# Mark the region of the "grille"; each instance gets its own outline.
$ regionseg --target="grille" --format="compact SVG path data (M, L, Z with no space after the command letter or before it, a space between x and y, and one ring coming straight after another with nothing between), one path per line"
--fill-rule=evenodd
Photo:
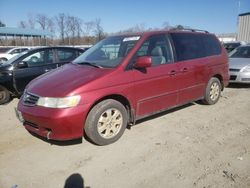
M239 69L229 69L229 71L235 72L239 72L241 70Z
M231 75L230 78L230 80L236 80L237 75L236 77L236 75Z
M35 106L39 98L39 96L26 92L25 91L23 98L23 104L27 106Z
M240 80L245 81L250 81L250 78L243 78Z

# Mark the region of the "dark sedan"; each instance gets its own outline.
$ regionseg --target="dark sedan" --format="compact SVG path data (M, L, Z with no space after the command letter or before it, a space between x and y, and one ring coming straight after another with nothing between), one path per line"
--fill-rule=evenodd
M42 48L38 48L25 52L14 57L8 61L0 64L0 104L6 103L10 100L11 96L20 96L23 92L27 84L33 79L51 70L59 67L65 64L70 62L84 52L84 50L79 48L67 47L44 47Z

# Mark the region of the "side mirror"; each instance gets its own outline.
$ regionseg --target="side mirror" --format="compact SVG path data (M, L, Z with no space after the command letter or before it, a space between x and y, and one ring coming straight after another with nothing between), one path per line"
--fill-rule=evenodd
M151 67L152 65L152 58L149 56L143 56L141 57L137 57L136 59L136 63L134 65L135 68L144 68Z
M19 68L23 69L21 68L27 68L28 66L27 62L21 61L19 62L18 62L16 67Z

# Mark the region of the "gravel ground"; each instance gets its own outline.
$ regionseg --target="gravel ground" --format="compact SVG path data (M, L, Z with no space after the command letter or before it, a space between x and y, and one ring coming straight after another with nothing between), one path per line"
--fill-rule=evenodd
M140 121L123 135L116 143L106 146L95 146L84 139L71 142L49 143L28 133L16 119L14 110L19 100L15 99L6 105L0 106L0 188L9 188L13 187L24 188L69 188L73 183L75 188L89 187L94 188L108 188L113 187L117 188L160 187L186 187L211 188L250 187L250 86L234 85L225 89L220 100L217 104L210 106L193 103Z

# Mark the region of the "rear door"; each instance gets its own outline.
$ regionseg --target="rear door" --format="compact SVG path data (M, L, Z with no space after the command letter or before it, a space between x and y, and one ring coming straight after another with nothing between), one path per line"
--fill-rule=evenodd
M171 36L175 47L176 57L176 61L178 68L178 73L180 77L179 88L178 100L178 104L184 104L191 101L199 99L204 95L205 84L204 79L205 75L204 74L206 67L208 59L205 57L205 53L204 46L201 40L200 34L192 33L172 33Z
M133 77L134 85L134 98L137 105L136 114L137 118L139 118L150 114L155 113L168 108L176 105L177 101L178 87L178 75L176 74L177 70L176 66L173 62L173 58L171 46L168 37L165 35L158 35L150 37L148 40L146 40L136 54L133 60L140 56L151 56L152 60L152 66L145 69L132 69L129 76Z
M54 58L53 49L42 49L38 50L33 52L34 53L28 54L18 62L22 61L26 63L28 67L19 68L16 66L13 72L13 80L14 86L19 93L22 93L28 83L35 78L55 68L56 68L56 64L52 63L54 62Z

